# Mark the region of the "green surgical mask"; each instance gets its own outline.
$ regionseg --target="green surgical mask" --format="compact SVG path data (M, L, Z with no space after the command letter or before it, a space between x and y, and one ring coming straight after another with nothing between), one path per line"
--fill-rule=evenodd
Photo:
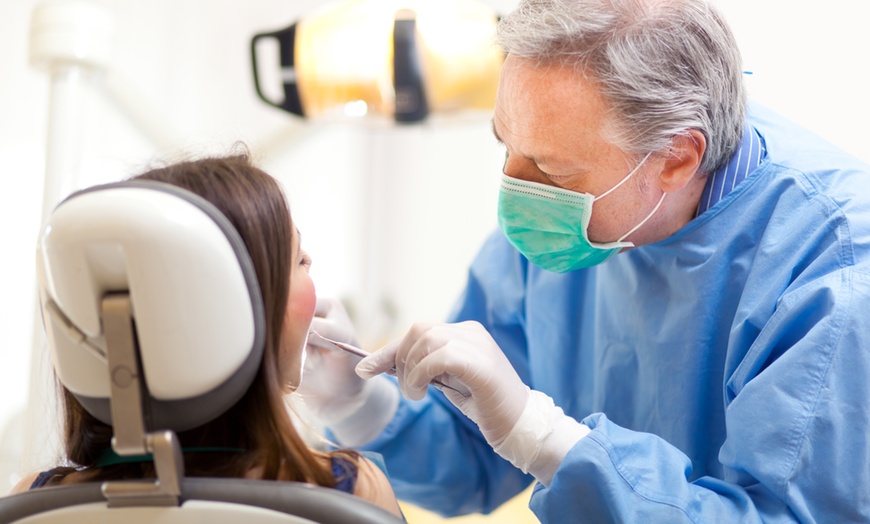
M616 241L608 243L593 243L588 240L587 231L592 215L593 203L609 194L629 179L651 155L647 155L634 170L608 191L597 197L587 193L579 193L548 185L526 181L506 176L502 177L498 206L499 224L510 242L532 263L544 269L558 273L594 266L603 262L622 249L635 245L623 240L649 220L658 209L665 198L665 192L656 206L642 221Z

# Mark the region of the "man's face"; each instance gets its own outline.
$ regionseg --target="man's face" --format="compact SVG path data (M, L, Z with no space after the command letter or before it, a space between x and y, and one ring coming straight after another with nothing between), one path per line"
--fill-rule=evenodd
M493 131L506 148L505 175L516 178L564 188L572 191L589 193L597 197L613 187L636 167L636 160L605 139L608 105L599 93L596 85L571 68L550 64L543 64L509 55L502 69L493 120ZM590 240L597 242L614 242L637 224L654 208L662 194L662 190L647 183L659 163L650 158L628 182L594 204L594 210L588 232ZM644 233L640 230L625 240Z

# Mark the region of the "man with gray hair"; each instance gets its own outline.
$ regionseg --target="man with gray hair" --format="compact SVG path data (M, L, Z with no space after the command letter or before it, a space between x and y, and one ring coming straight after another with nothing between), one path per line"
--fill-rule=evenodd
M492 510L537 479L530 506L542 522L870 522L870 191L870 168L765 108L746 102L738 47L720 13L706 0L526 0L500 22L498 40L506 51L492 127L506 151L499 201L500 231L487 240L470 269L467 287L448 324L416 325L403 337L363 360L355 370L369 381L342 382L343 391L310 398L310 405L325 418L338 441L382 453L399 496L446 515ZM314 322L319 332L349 330L337 307ZM450 387L439 392L427 387L434 378ZM395 366L396 381L377 375Z

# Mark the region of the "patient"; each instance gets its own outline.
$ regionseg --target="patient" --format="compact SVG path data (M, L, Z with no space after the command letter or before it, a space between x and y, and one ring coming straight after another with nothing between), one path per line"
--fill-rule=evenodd
M362 497L401 517L401 512L386 476L373 462L351 450L320 452L308 447L297 432L287 412L284 396L294 391L301 381L304 348L316 301L314 285L308 273L311 260L300 244L300 234L293 225L284 195L276 180L252 164L247 154L187 161L149 171L134 178L172 184L197 194L215 205L231 222L242 238L253 262L264 304L266 331L265 351L257 375L247 392L230 410L207 424L178 434L184 454L186 476L223 477L297 481L338 489ZM125 462L111 451L112 429L89 414L68 390L62 387L65 452L72 467L59 467L24 478L12 492L18 492L45 486L63 485L81 482L154 477L153 462Z

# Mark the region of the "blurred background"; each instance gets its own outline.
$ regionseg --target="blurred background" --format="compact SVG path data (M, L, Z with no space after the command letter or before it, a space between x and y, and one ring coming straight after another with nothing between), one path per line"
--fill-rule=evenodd
M0 237L3 241L0 277L0 494L6 493L22 474L52 464L58 455L51 382L36 302L34 262L35 242L44 210L73 190L134 175L160 163L192 156L227 153L238 141L246 144L260 165L284 184L304 246L314 259L312 272L319 294L340 297L352 313L364 347L372 350L401 333L414 321L443 321L463 286L467 267L484 237L496 227L496 197L503 151L492 137L489 112L481 107L430 116L418 123L398 124L387 118L306 120L265 104L255 92L249 45L254 34L282 29L329 6L326 0L149 0L91 0L112 19L113 38L102 69L88 72L81 80L74 110L66 124L74 132L65 152L71 177L46 194L43 182L47 170L52 69L29 60L29 41L36 0L0 0ZM870 162L870 101L866 96L870 70L870 5L866 2L831 0L811 9L785 0L720 0L719 5L731 23L743 53L750 95ZM531 522L526 493L492 516L456 518L450 522ZM516 3L512 0L481 0L496 13L506 14ZM409 522L438 522L442 519L408 506Z

